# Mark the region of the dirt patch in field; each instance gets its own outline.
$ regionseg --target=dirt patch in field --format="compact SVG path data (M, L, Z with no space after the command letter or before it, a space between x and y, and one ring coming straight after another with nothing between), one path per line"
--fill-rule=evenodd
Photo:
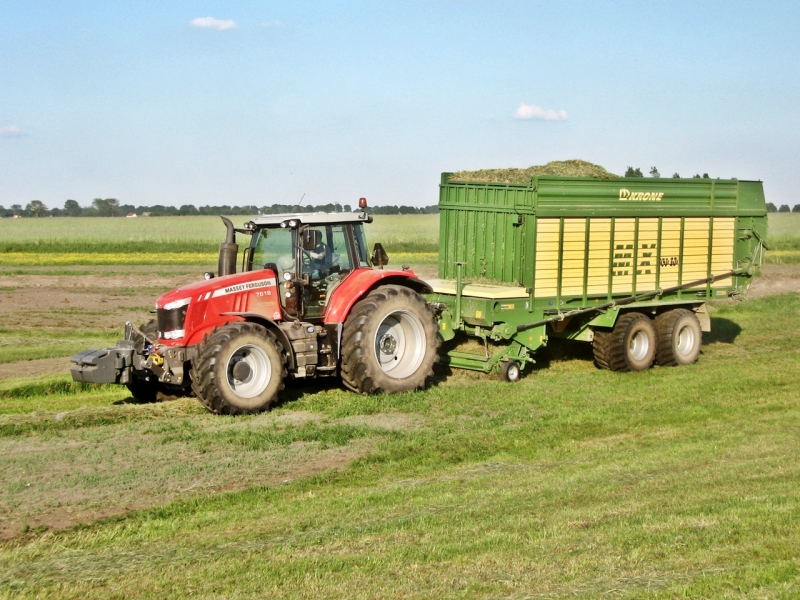
M0 380L12 378L25 378L68 373L72 364L67 356L66 357L54 358L14 362L12 363L0 364Z
M138 323L151 318L149 311L158 296L172 289L199 280L197 275L156 276L91 274L87 275L6 275L0 275L0 321L5 329L44 329L50 331L99 331L113 329L121 330L126 319Z
M761 276L756 278L749 291L747 297L760 297L777 294L781 294L793 292L800 293L800 264L768 264L761 267Z
M358 425L393 431L400 431L418 428L422 426L422 422L418 416L399 413L380 413L382 414L364 415L358 415L341 419L337 422L350 425Z

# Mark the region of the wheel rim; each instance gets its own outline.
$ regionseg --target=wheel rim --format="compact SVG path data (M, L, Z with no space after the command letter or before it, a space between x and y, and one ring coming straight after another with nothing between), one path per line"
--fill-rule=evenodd
M680 329L677 336L676 352L682 356L690 356L695 346L695 332L691 327L685 326Z
M629 353L632 359L636 361L640 361L646 358L650 349L650 339L645 331L638 331L631 337L629 348Z
M399 379L407 377L415 373L422 363L424 359L426 348L426 340L424 328L419 318L415 315L406 311L395 311L384 318L377 328L374 344L375 356L382 371L391 377Z
M253 398L261 394L267 386L271 377L271 364L265 351L256 345L246 344L235 350L228 360L226 367L228 383L232 391L241 398ZM243 361L249 368L250 372L240 380L235 377L233 373L235 365Z
M513 382L518 380L520 377L520 370L519 365L513 364L508 366L507 372L507 376L508 380Z

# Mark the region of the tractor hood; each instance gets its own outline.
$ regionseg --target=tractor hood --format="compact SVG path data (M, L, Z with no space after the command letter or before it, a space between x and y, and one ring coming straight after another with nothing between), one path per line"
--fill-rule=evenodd
M260 270L223 276L182 287L162 295L156 303L159 342L168 345L189 345L201 340L206 333L230 321L232 317L250 314L275 321L283 318L275 272L270 269Z
M238 292L276 285L276 275L272 270L268 269L261 270L234 274L201 281L168 292L157 299L156 304L156 309L174 309L188 304Z

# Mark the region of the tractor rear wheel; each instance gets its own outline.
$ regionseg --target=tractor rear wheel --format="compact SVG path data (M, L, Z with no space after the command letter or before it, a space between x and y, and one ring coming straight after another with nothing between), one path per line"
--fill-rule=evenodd
M341 375L344 385L354 391L365 394L381 392L395 393L414 390L424 387L432 373L440 341L433 313L421 296L407 287L396 285L387 285L376 288L354 306L344 324L342 339L342 360Z
M600 368L623 372L645 370L652 366L655 357L657 340L656 331L652 320L642 313L630 312L619 316L613 328L609 331L598 330L594 332L593 348L595 363Z
M285 374L283 351L282 347L273 334L263 327L254 323L237 322L218 328L200 344L191 368L192 389L202 404L210 411L217 414L252 414L268 409L276 403L279 390L283 388L283 381Z
M702 330L698 319L692 311L685 309L673 309L656 317L655 323L658 339L656 358L657 363L664 366L677 366L691 364L697 361L699 356L702 342Z

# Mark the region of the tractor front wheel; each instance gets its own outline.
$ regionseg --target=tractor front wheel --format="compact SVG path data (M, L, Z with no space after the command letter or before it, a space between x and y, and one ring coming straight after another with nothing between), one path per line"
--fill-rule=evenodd
M395 393L414 390L424 387L432 372L440 342L433 312L419 294L408 288L397 285L386 285L375 289L355 305L344 324L342 340L342 359L341 376L344 384L353 391L365 394L383 392Z
M191 377L193 390L200 401L207 409L216 414L252 414L268 409L276 403L279 390L283 388L285 372L281 345L265 327L251 323L231 323L216 330L202 342L192 363Z

